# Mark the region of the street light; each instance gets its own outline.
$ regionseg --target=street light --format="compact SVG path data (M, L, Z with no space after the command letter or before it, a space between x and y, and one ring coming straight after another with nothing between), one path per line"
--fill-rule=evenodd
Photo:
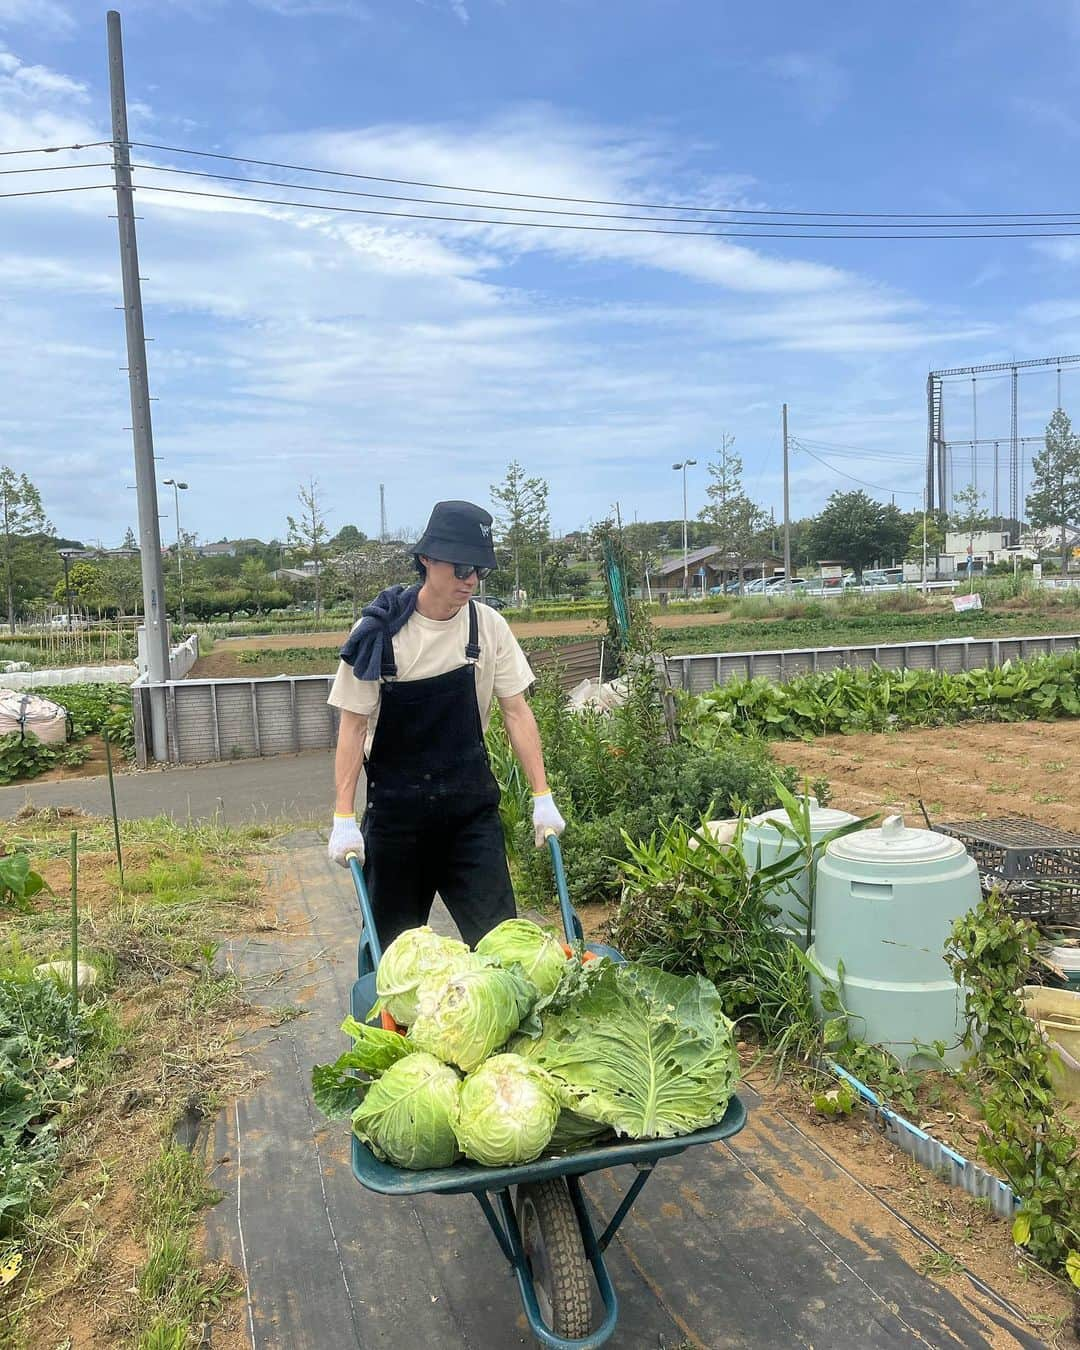
M66 618L66 627L71 628L72 620L72 596L70 586L69 571L70 559L78 554L79 550L67 548L56 550L63 561L65 590Z
M170 485L174 487L174 493L176 524L177 552L179 593L179 625L182 630L185 625L185 618L182 565L182 539L179 502L179 491L188 489L188 483L170 478L163 480L163 485Z
M672 465L673 470L682 471L683 501L683 594L685 598L688 594L688 544L687 533L688 529L687 522L687 488L686 471L689 466L697 465L696 459L686 459L681 462Z

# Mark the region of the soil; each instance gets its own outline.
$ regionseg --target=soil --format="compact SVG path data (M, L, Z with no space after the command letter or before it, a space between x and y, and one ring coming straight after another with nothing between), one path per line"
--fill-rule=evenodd
M825 1119L814 1110L809 1089L790 1077L774 1083L766 1063L758 1061L751 1047L743 1046L744 1076L770 1109L790 1121L859 1185L846 1198L844 1219L855 1229L861 1224L870 1229L869 1218L883 1202L939 1245L944 1254L938 1257L929 1246L919 1249L924 1273L942 1282L960 1297L970 1272L1011 1303L1050 1346L1076 1344L1068 1329L1074 1298L1066 1282L1051 1277L1016 1252L1008 1225L979 1201L943 1181L891 1145L858 1110L847 1118ZM813 1206L814 1195L799 1197Z
M22 815L17 832L42 839L42 824L79 829L85 843L79 858L79 896L83 942L90 948L112 950L122 969L108 1000L126 1033L111 1062L107 1083L89 1083L79 1108L70 1119L61 1118L63 1173L43 1218L35 1224L26 1264L33 1284L21 1276L4 1292L8 1313L17 1316L20 1350L91 1350L134 1343L136 1332L134 1284L148 1256L140 1224L140 1183L146 1169L169 1139L168 1122L181 1117L196 1127L195 1151L205 1151L205 1133L199 1124L217 1100L247 1091L256 1079L236 1044L240 1035L272 1022L272 1014L256 1009L239 996L193 1014L188 991L197 974L133 937L117 948L118 935L101 936L121 914L112 851L93 849L88 836L98 820L66 808ZM66 856L40 862L40 871L56 892L36 901L35 916L5 920L0 935L20 934L27 949L34 950L37 924L55 928L54 912L67 904L69 874ZM264 874L262 859L251 857L220 864L224 876L243 866L252 877L247 899L236 899L229 909L230 932L257 932L274 921L257 900ZM226 1301L213 1334L214 1345L236 1350L248 1344L241 1327L242 1300ZM129 877L169 852L158 843L125 844L125 869ZM239 1275L220 1265L205 1264L201 1273L207 1283L224 1274L233 1288L241 1287Z
M1051 1277L1016 1252L1008 1225L963 1191L950 1186L891 1145L863 1113L826 1120L813 1108L814 1081L811 1074L788 1073L774 1082L770 1064L752 1044L739 1043L744 1080L762 1097L770 1113L779 1114L812 1140L855 1184L844 1195L844 1221L855 1230L872 1231L882 1202L943 1249L943 1257L918 1241L909 1256L926 1274L962 1295L969 1271L1010 1302L1049 1346L1074 1345L1067 1330L1074 1297L1065 1282ZM933 1105L923 1103L913 1117L916 1124L970 1157L975 1156L980 1125L971 1106L954 1082L933 1074ZM614 906L588 905L578 909L587 940L604 941ZM822 1217L835 1227L837 1215L832 1194L815 1195L812 1190L797 1197L803 1204L828 1206ZM1009 1337L1002 1344L1016 1344Z
M82 739L77 743L90 749L90 755L83 764L75 766L58 766L38 775L35 779L24 781L45 782L68 780L74 778L91 777L104 775L107 771L105 746L101 735L93 734ZM113 745L113 773L120 772L129 767L129 763L120 751Z
M939 822L1018 815L1080 833L1080 799L1075 790L1076 765L1080 762L1080 720L1047 723L977 724L889 733L824 736L811 742L784 742L773 745L773 758L780 764L795 766L806 778L826 777L832 786L831 805L863 815L882 810L899 811L916 820L922 818L918 803L921 798L932 820Z

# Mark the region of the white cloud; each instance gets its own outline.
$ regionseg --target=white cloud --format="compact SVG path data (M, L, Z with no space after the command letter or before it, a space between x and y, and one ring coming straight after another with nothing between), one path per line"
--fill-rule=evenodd
M333 490L342 517L372 524L371 484L382 480L401 504L436 494L485 496L512 449L551 478L558 517L569 526L606 507L614 476L645 493L675 450L713 443L718 408L755 424L774 393L762 375L764 353L793 353L807 378L801 401L838 419L868 397L862 386L837 391L829 374L840 360L860 370L868 352L893 353L874 398L909 354L925 379L924 347L979 332L853 271L800 255L801 245L640 236L365 217L141 191L140 249L151 359L157 449L192 482L192 524L206 536L279 530L295 487L309 463ZM7 321L0 343L4 456L39 478L51 513L66 533L119 538L130 516L128 419L115 231L103 201L90 195L13 203L0 219L0 282ZM530 106L479 124L389 125L270 138L228 148L243 155L435 182L627 201L664 201L695 173L690 151L665 134L596 126ZM46 70L0 109L0 139L14 145L95 139L103 134L73 115L64 75ZM741 205L753 184L713 173L708 200ZM464 200L460 193L334 179L335 186ZM242 195L244 185L160 176L154 182ZM7 53L0 83L29 68ZM371 200L396 211L440 209Z
M66 36L74 32L77 24L69 8L58 0L0 0L0 28L32 23L38 29L60 36Z
M818 122L825 120L846 97L848 88L847 76L831 56L820 52L788 51L769 60L764 68L774 76L791 85L811 117Z

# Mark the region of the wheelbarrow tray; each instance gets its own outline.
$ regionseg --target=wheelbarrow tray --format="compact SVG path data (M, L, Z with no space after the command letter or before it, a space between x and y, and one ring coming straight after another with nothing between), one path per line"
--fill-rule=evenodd
M352 1170L356 1179L368 1189L384 1195L412 1195L425 1193L460 1194L503 1190L509 1187L558 1177L579 1176L598 1170L623 1165L653 1164L661 1158L676 1155L695 1145L718 1142L739 1132L746 1122L746 1110L739 1098L733 1096L721 1121L698 1131L672 1138L637 1141L615 1141L567 1154L540 1159L533 1163L502 1168L486 1167L464 1162L447 1168L418 1170L403 1169L379 1160L356 1136L352 1135Z

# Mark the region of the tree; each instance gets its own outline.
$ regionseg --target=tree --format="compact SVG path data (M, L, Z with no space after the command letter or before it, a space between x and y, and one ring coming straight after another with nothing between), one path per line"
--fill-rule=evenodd
M345 524L330 541L332 549L339 551L358 547L366 541L367 536L352 524Z
M335 553L327 560L326 569L328 578L339 583L351 598L353 626L358 621L361 602L372 597L383 589L407 578L411 569L411 556L397 543L374 541L362 541L358 546Z
M980 493L974 483L953 493L953 512L951 518L952 530L968 536L967 547L969 574L973 572L974 539L976 534L986 529L989 523L989 518L983 506L984 494Z
M865 567L883 556L895 526L886 514L885 506L861 491L836 492L831 495L825 507L811 527L810 540L817 560L838 560L849 564L860 576Z
M943 551L945 542L945 535L936 512L929 512L926 516L926 552L927 558L935 557ZM910 527L905 555L906 560L922 562L923 556L923 514L914 512L915 517Z
M100 564L103 591L106 607L114 607L120 615L134 615L139 613L142 599L142 581L140 560L136 558L110 558Z
M758 534L768 525L768 518L763 510L749 499L742 487L742 460L730 450L735 438L725 437L717 458L708 465L708 472L711 480L706 489L709 502L700 513L700 519L712 528L715 542L721 549L723 566L733 565L742 591L743 564L752 552Z
M314 561L315 599L315 619L317 624L321 616L322 600L321 573L329 539L328 527L322 504L318 481L311 477L307 486L302 485L297 492L301 510L298 517L287 516L289 546L303 559Z
M248 592L252 603L258 613L262 613L262 604L264 596L273 583L264 564L257 556L248 556L243 560L240 572L240 579L244 587Z
M550 522L548 507L549 485L543 478L527 477L521 465L514 460L508 466L504 482L490 487L498 535L498 541L509 553L513 570L515 591L520 591L523 575L538 593L542 587L542 551L549 538Z
M1027 510L1031 524L1036 528L1060 528L1061 568L1063 575L1068 569L1069 549L1068 526L1080 521L1080 438L1072 431L1070 417L1059 407L1053 414L1046 428L1044 448L1033 459L1032 489L1027 498Z
M126 530L123 540L120 547L126 550L134 550L138 548L138 544L132 527L129 525Z
M109 603L103 570L99 565L84 561L72 563L69 569L69 584L71 593L85 610L95 609L100 613ZM56 602L67 606L67 587L62 576L54 588L53 597Z
M25 474L16 475L10 467L4 465L0 470L0 560L5 578L8 622L11 632L15 632L15 589L20 570L26 566L29 554L40 550L40 538L36 541L31 538L52 532L52 528L45 515L39 492Z

